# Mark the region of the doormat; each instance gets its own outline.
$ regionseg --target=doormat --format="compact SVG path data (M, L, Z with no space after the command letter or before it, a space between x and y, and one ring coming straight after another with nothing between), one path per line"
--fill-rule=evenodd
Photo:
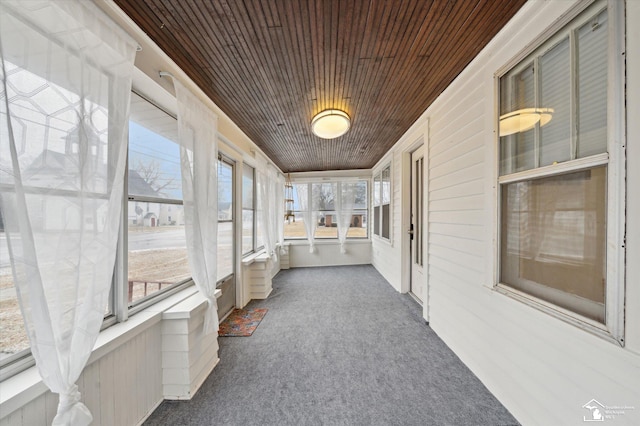
M219 336L224 337L251 336L266 314L268 310L267 308L256 308L254 309L234 309L224 321L220 324L219 331Z

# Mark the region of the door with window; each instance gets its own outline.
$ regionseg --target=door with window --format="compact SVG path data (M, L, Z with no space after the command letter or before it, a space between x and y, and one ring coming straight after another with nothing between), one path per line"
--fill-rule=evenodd
M410 255L411 262L410 273L410 291L412 295L422 303L426 303L427 292L423 270L424 226L423 228L424 210L424 148L421 146L411 154L411 222L409 231L410 237Z
M218 315L220 319L224 318L227 314L231 312L235 306L236 295L235 264L234 213L234 162L223 156L219 156L218 165L218 234L217 239L218 243L217 258L217 288L221 290L222 294L218 301Z

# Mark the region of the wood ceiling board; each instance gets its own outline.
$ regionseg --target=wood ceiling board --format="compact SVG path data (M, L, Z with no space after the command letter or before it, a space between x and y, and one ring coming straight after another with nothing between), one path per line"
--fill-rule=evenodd
M371 168L403 134L527 0L474 0L134 0L114 0L253 141L285 172ZM343 109L352 117L352 127L348 133L333 140L322 140L310 132L310 121L315 114L327 108Z

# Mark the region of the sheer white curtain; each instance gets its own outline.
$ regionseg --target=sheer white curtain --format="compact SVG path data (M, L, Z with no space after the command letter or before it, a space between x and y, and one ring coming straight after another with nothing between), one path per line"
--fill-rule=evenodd
M281 252L284 246L284 187L285 181L284 176L280 173L276 171L275 188L276 211L275 215L274 220L276 224L276 240L280 247Z
M188 258L192 276L196 286L209 303L205 314L204 333L218 332L217 300L215 296L217 277L217 231L218 221L217 166L217 116L194 95L178 81L174 77L174 83L178 105L178 120L183 198Z
M346 246L345 246L347 235L351 222L354 209L357 182L339 182L338 185L337 208L337 223L338 237L340 244L340 250L342 254L346 254Z
M271 224L270 215L272 212L273 199L275 195L272 191L274 189L267 170L266 164L261 164L256 170L256 174L257 178L256 182L257 188L258 218L262 232L264 246L265 250L269 256L274 256L274 250L275 246L274 239L275 234Z
M309 192L309 184L294 184L295 189L298 196L298 199L303 216L303 220L309 244L309 253L315 253L314 236L317 225L317 213L316 208L317 202L314 202L313 198Z
M131 81L136 44L92 3L80 1L21 1L1 0L0 5L0 187L0 202L12 267L14 283L36 365L44 383L60 397L54 425L88 425L93 416L80 401L81 396L75 383L87 362L98 335L107 308L114 268L123 194Z
M279 222L283 222L284 212L283 189L284 181L278 180L279 172L273 165L264 163L257 170L257 186L258 208L260 224L263 234L264 243L266 252L276 261L277 257L276 245L283 242L283 225Z

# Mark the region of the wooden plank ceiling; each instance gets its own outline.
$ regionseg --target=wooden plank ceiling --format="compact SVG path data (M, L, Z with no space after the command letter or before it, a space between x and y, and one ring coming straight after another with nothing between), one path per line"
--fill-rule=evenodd
M527 0L178 0L114 0L284 172L371 168L389 149ZM332 140L320 139L311 133L310 123L314 114L329 108L343 109L352 117L352 126L348 134Z

